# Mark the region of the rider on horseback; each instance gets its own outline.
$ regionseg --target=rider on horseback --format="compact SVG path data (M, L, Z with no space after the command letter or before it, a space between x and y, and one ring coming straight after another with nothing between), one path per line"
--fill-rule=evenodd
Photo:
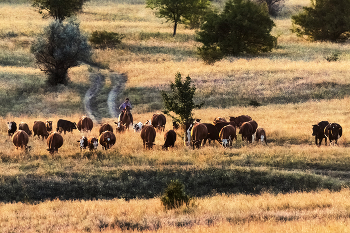
M129 98L126 98L124 103L121 104L119 108L121 111L119 118L120 119L122 119L125 112L127 108L130 110L132 109L131 103L129 102ZM132 125L133 123L133 118L131 113L130 116L131 114L131 120L130 118Z

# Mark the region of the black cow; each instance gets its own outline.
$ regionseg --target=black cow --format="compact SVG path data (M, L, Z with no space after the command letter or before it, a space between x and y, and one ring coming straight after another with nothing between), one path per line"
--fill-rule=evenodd
M72 132L73 129L77 129L76 123L74 122L69 121L67 120L59 119L57 123L57 127L56 131L61 133L63 130L65 135L66 133L66 131L71 132Z
M204 146L207 140L209 140L209 146L212 139L214 141L219 141L217 142L221 143L221 140L219 136L219 132L220 132L215 125L214 125L210 123L203 123L207 128L208 132L207 137L204 139L203 144Z
M164 138L165 144L161 147L164 149L168 149L168 147L174 147L174 146L176 139L176 132L173 130L169 130L165 133Z
M8 130L8 136L10 136L14 135L14 134L17 130L17 124L15 122L11 121L12 122L7 122Z
M342 136L342 128L339 124L335 123L330 123L326 126L325 130L325 134L328 138L331 145L333 139L334 141L335 139L335 144L337 144L337 140Z
M327 121L322 121L317 124L318 125L313 125L313 131L312 136L315 136L315 144L319 146L320 146L323 139L324 137L325 139L325 145L327 145L327 138L325 134L325 127L330 123Z

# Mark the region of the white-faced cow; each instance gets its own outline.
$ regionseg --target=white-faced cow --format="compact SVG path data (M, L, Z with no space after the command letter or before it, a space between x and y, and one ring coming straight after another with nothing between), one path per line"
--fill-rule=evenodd
M264 141L267 146L267 141L266 134L265 130L262 128L258 128L256 131L256 139L257 143L259 140L262 144Z
M116 138L114 134L113 133L109 131L106 131L102 133L99 138L99 142L104 150L110 149L115 143L116 142Z
M154 143L156 135L156 131L154 127L151 125L144 125L144 126L141 131L141 139L143 140L143 144L144 148L152 149L153 145L155 145Z
M116 132L121 133L126 131L126 126L122 124L121 124L120 120L119 122L113 122L117 125L116 130Z
M8 136L12 137L11 136L17 131L17 124L13 121L9 122L7 122L8 130Z
M152 124L154 128L158 129L160 131L164 131L166 122L166 117L162 114L155 114L152 116L151 123Z
M330 123L326 126L325 130L325 134L328 138L331 146L331 144L334 139L335 143L336 144L337 144L337 140L342 136L342 127L337 123Z
M23 149L28 149L27 145L29 140L29 137L27 133L23 130L17 130L19 131L15 132L12 138L13 143L16 147L17 150L19 147Z
M98 139L96 137L90 136L88 139L88 147L90 151L96 150L98 146Z
M221 130L219 136L220 134L221 143L222 141L222 146L226 148L227 147L232 146L232 142L234 138L235 139L237 140L236 129L235 127L229 124L229 125L224 126Z
M312 125L313 127L313 131L312 136L315 136L315 144L318 146L320 146L323 139L324 137L325 139L325 145L327 145L327 138L325 134L325 130L326 126L330 123L327 121L321 121L316 125Z
M83 136L76 142L79 142L80 149L82 152L82 150L87 148L88 144L88 139L84 136Z
M133 125L134 132L141 132L143 125L143 123L142 122L138 122L138 123Z
M77 129L77 126L75 122L67 121L69 120L59 119L57 123L57 126L56 131L62 133L63 130L65 135L66 133L66 131L71 132L73 132L73 129Z
M246 140L251 143L252 142L253 126L248 122L244 122L241 126L239 131L239 134L243 135L242 136L242 141Z
M78 130L82 132L86 131L85 132L91 131L93 127L93 123L92 119L86 116L83 116L83 117L79 119L77 126Z
M47 131L45 123L41 121L34 121L33 130L33 136L34 138L37 134L40 139L40 136L42 136L42 141L44 138L48 138L49 134Z
M19 125L18 129L20 130L24 130L28 135L29 136L33 135L32 134L32 132L33 131L29 130L29 127L27 123L23 122L22 121Z
M58 150L63 144L63 138L59 133L55 132L54 132L50 134L47 139L47 144L48 148L47 150L51 153L49 154L54 154L54 152L58 152Z
M199 149L201 145L203 140L207 137L208 132L207 128L204 124L196 122L193 126L191 132L191 138L193 149L195 149L195 147Z
M99 129L99 134L100 136L103 132L108 131L112 132L113 134L113 128L110 124L106 123L105 123L101 125Z
M167 150L169 146L170 147L174 147L174 145L176 141L176 132L173 130L169 130L165 133L164 138L165 143L163 144L162 148Z

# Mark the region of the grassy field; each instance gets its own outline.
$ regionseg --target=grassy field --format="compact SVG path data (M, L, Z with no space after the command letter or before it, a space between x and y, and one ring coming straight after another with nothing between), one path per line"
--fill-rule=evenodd
M203 109L194 111L194 117L210 123L215 118L249 114L267 133L267 145L242 143L240 135L232 148L224 149L217 142L194 151L184 145L179 131L175 148L165 151L161 149L164 133L158 132L153 151L144 150L140 135L131 131L116 135L117 143L109 151L102 151L101 146L97 152L80 151L77 140L83 135L78 131L64 135L64 144L57 154L51 155L47 152L46 140L30 137L31 151L16 150L7 134L6 121L27 122L31 129L35 120L52 120L55 124L61 118L76 122L85 112L83 104L84 96L90 85L91 68L84 64L69 71L70 82L67 86L47 87L45 75L36 68L30 49L31 42L51 20L43 18L23 0L8 0L0 4L0 142L0 232L127 232L131 231L160 232L347 232L349 225L349 195L350 173L349 138L348 133L350 112L349 43L312 43L292 35L290 16L308 4L309 0L287 0L281 16L274 19L276 26L272 33L278 37L278 47L271 52L257 56L229 57L212 65L205 65L196 55L195 31L179 26L177 37L172 37L172 25L154 16L141 0L129 1L89 1L78 16L82 30L88 35L95 30L105 30L126 34L118 49L94 50L94 58L109 68L100 71L105 77L105 82L97 97L91 100L94 113L103 122L114 124L115 119L110 116L106 102L112 87L111 72L123 73L127 77L126 88L116 101L118 106L127 95L133 104L134 122L144 122L163 109L160 90L169 90L169 83L173 81L177 72L191 77L197 88L195 102L205 102ZM166 211L161 204L160 197L167 184L176 178L185 185L185 190L193 199L189 206ZM338 146L315 147L311 126L323 120L339 123L343 128L343 136L339 139ZM339 53L339 62L328 62L325 58ZM99 124L95 123L91 135L97 136ZM261 103L260 107L249 106L252 100ZM167 117L166 129L171 129L171 118ZM215 1L215 6L222 7L222 1Z

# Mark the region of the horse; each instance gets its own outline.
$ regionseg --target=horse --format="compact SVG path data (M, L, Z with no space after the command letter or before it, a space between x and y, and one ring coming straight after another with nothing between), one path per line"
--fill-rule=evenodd
M123 110L123 114L121 113L119 117L119 121L120 121L122 125L125 125L126 129L129 129L130 124L133 124L132 119L132 115L130 111L130 109L131 108L127 107Z

